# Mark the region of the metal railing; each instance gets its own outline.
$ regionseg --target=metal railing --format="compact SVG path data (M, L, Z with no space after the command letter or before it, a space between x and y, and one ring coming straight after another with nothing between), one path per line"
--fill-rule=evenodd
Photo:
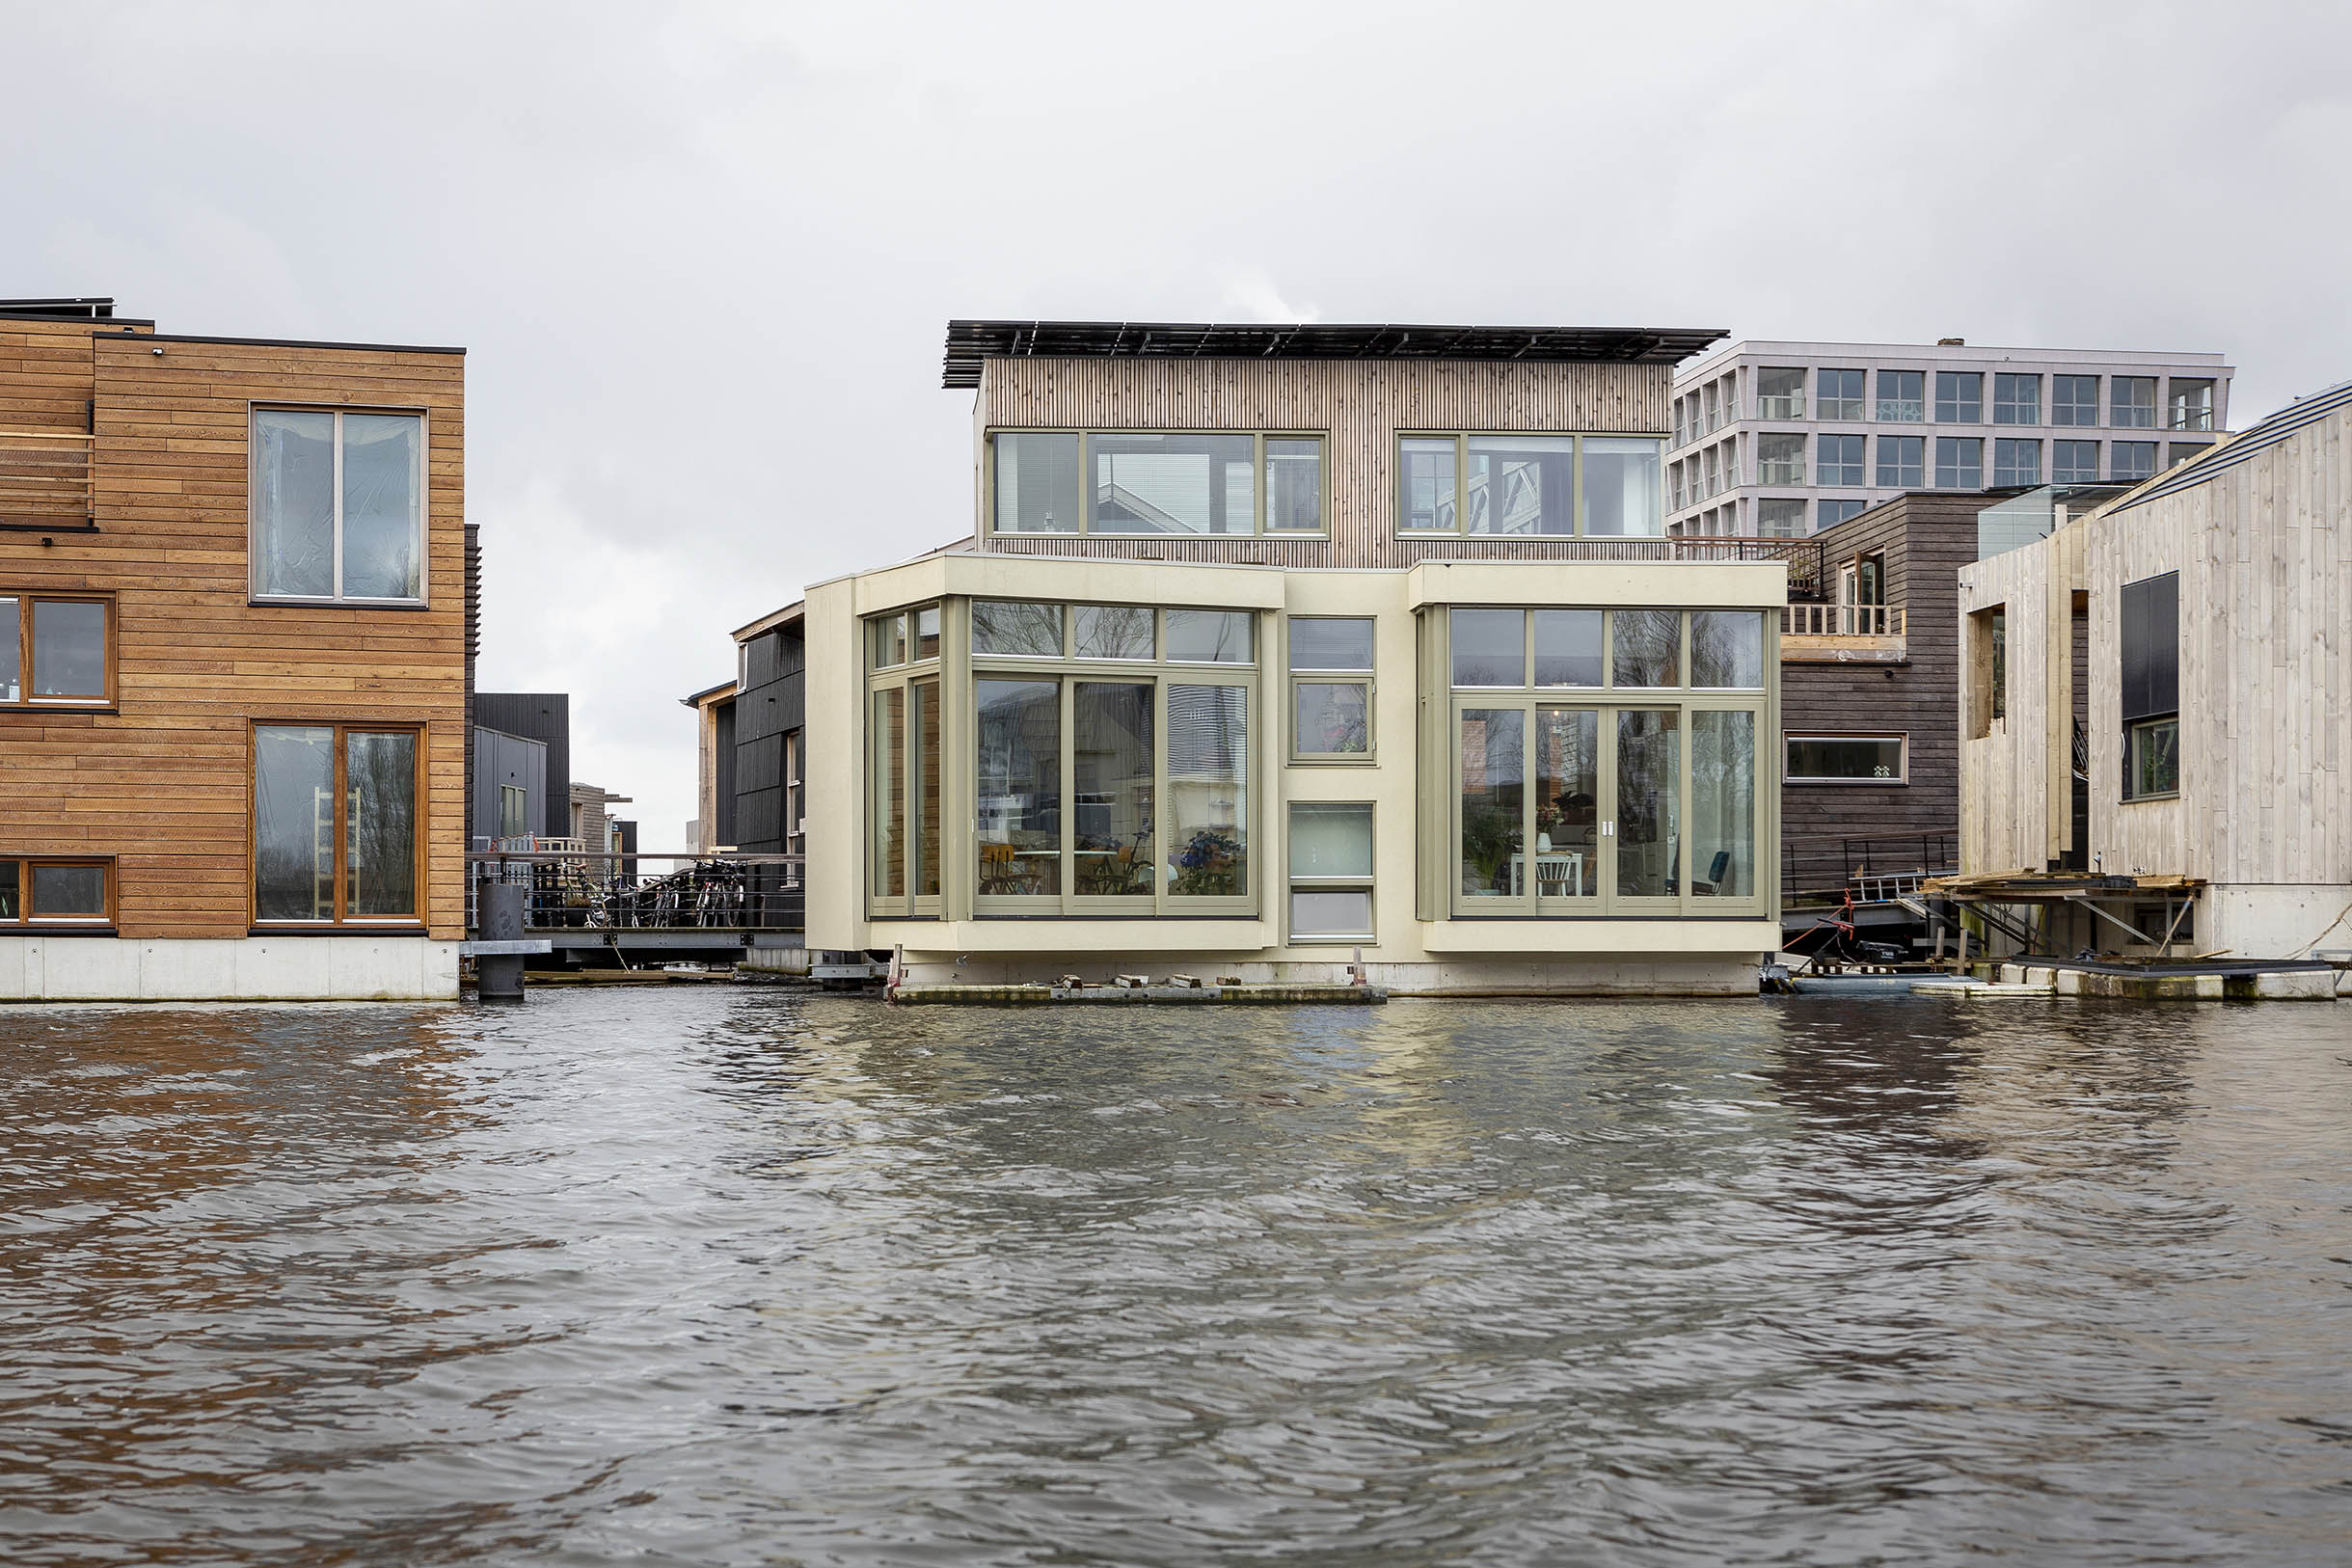
M0 428L0 523L44 523L62 527L86 527L94 512L91 463L92 435L61 430Z
M726 855L593 853L571 851L485 850L468 852L467 925L477 930L475 885L484 879L527 886L525 924L526 931L665 931L789 932L802 930L805 919L804 855L730 854Z
M1783 610L1783 635L1790 636L1829 637L1900 637L1906 635L1905 608L1898 606L1817 604L1789 604Z
M1794 898L1803 895L1841 899L1851 892L1856 904L1887 901L1916 893L1925 879L1957 872L1956 835L1933 834L1783 840L1783 894Z

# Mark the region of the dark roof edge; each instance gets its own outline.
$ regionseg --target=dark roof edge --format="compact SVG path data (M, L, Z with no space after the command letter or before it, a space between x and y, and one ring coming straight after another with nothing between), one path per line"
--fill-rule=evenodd
M153 327L153 319L118 316L95 317L88 314L0 309L0 319L72 322L102 330L116 328Z
M136 337L139 342L176 342L274 347L310 348L465 356L465 347L344 341L266 338L243 337L152 333Z
M683 705L692 708L699 708L703 700L714 696L720 692L734 689L738 683L732 678L680 699Z

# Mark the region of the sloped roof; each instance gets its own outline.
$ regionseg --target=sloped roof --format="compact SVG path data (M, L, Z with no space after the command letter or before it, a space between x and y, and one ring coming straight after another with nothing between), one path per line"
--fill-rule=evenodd
M2224 439L2191 460L2149 481L2109 509L2117 513L2203 483L2222 470L2246 460L2352 402L2352 381L2346 381L2292 403L2241 433Z

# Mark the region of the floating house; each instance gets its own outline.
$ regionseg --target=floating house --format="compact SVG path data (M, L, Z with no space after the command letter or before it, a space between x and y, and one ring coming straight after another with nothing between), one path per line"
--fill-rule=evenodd
M785 617L804 650L805 753L785 767L806 831L810 948L899 952L915 980L1001 982L1116 972L1328 982L1359 972L1400 992L1752 993L1756 960L1778 947L1779 638L1787 566L1757 541L1668 539L1662 485L1673 365L1723 335L1670 330L957 321L950 326L944 385L974 393L973 531L951 549L815 586ZM738 756L759 673L747 668L734 700Z
M0 301L0 998L455 997L464 920L475 552L464 517L464 352L451 348L166 335L101 299Z
M1960 571L1960 891L1986 915L1991 944L2067 956L2083 949L2138 957L2227 954L2232 960L2298 959L2352 946L2352 707L2346 704L2345 611L2352 588L2352 382L2297 402L2169 473Z

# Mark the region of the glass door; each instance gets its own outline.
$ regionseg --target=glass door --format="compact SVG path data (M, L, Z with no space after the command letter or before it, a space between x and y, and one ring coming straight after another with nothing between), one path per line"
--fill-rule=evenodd
M1604 888L1602 820L1601 710L1590 708L1537 707L1534 716L1535 838L1518 879L1530 884L1541 912L1554 914L1592 914L1600 911Z
M1679 709L1620 708L1609 712L1605 731L1609 744L1604 772L1609 786L1601 826L1609 913L1678 912L1684 881L1682 814L1683 715Z

